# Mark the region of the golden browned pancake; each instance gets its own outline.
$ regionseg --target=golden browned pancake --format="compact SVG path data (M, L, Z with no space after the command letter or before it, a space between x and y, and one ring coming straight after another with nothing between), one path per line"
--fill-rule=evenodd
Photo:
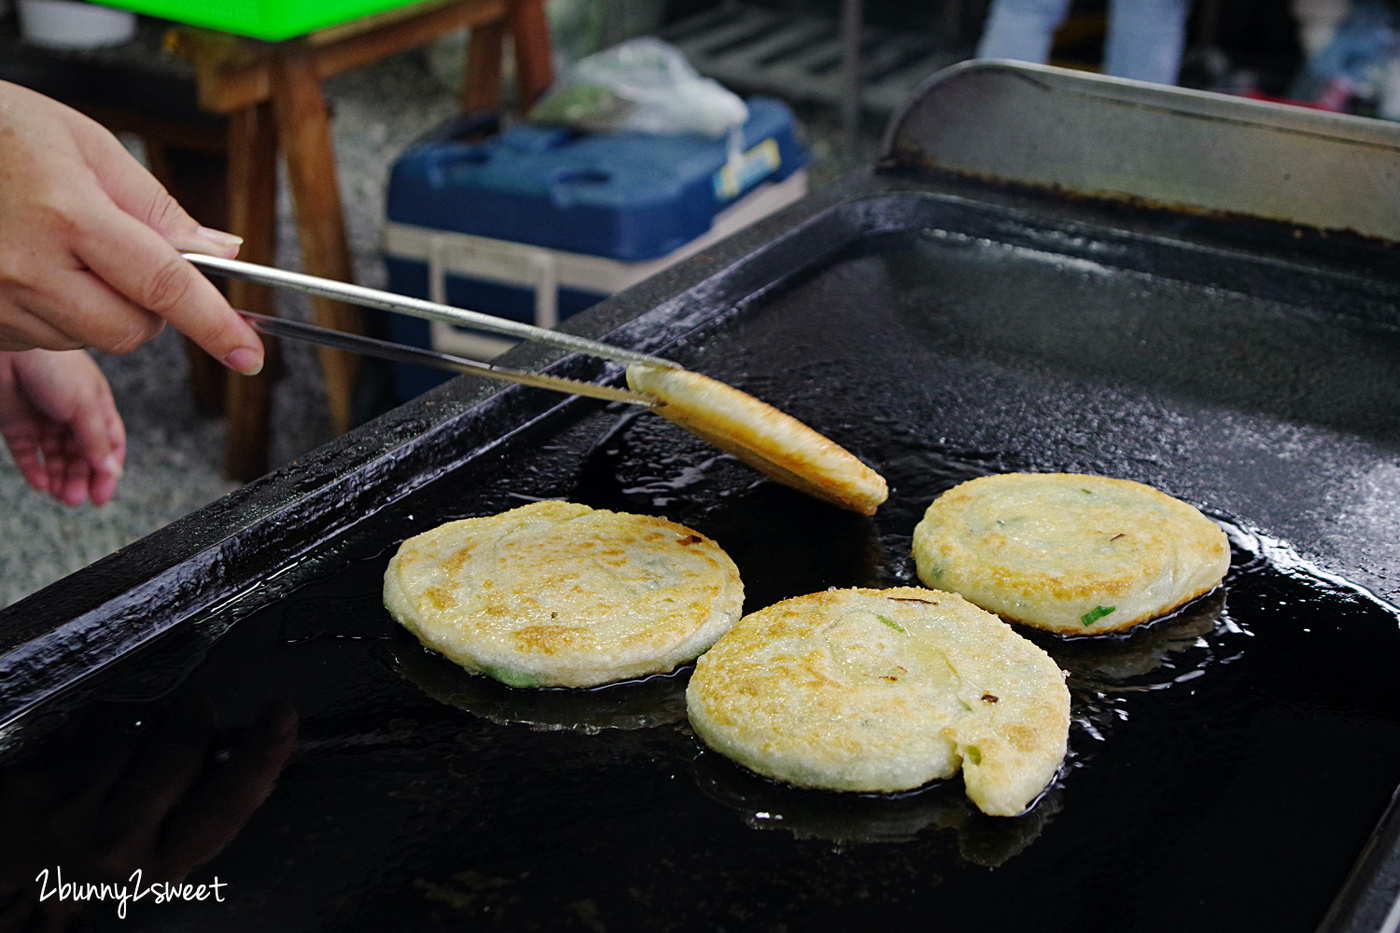
M1168 612L1220 585L1231 561L1227 538L1222 529L1191 506L1137 482L1078 474L1014 473L977 478L947 491L932 503L914 533L913 550L920 579L928 586L960 593L972 602L1007 619L1064 634L1091 634L1120 630Z
M630 364L626 372L630 389L664 402L655 412L752 466L777 481L844 508L870 516L888 496L886 480L848 451L794 418L729 385L687 370L643 364Z
M712 748L755 772L792 784L841 791L894 793L962 772L969 798L988 815L1015 815L1027 809L1054 776L1066 751L1070 700L1061 670L1044 652L1000 620L956 595L917 588L831 590L785 600L746 616L699 660L687 691L687 711L696 733Z
M470 670L484 673L512 686L591 686L668 671L700 654L735 623L742 610L743 588L736 566L716 542L680 524L660 518L599 510L568 502L542 501L496 515L448 523L404 541L385 572L384 603L391 613L424 644Z

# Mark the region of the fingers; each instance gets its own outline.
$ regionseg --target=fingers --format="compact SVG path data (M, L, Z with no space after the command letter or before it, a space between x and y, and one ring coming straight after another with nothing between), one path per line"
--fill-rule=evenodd
M130 352L160 333L166 323L160 317L137 306L85 269L61 269L45 272L43 290L11 288L6 295L9 313L4 322L6 335L21 346L12 349L37 348L48 350L63 350L87 347L118 355Z
M58 502L71 506L80 505L90 497L99 478L99 473L85 457L84 453L65 431L54 427L48 427L39 430L29 441L10 441L12 457L26 480L36 490L47 493ZM109 501L116 488L113 481L104 501Z
M48 492L50 488L49 472L44 466L41 438L43 432L21 390L17 365L23 354L6 352L0 354L0 433L9 449L14 463L30 486L40 492Z
M153 230L180 252L195 252L234 258L242 241L240 237L200 225L114 137L94 124L79 134L80 145L102 188L117 207Z
M6 439L13 461L27 483L38 492L47 493L51 487L49 472L45 466L37 439L20 437Z
M255 331L232 310L214 285L179 256L182 249L231 257L237 253L239 238L200 226L108 131L86 117L32 93L14 88L0 103L12 144L0 150L0 175L11 180L0 192L0 346L20 348L28 330L32 346L58 350L77 343L113 352L126 352L157 333L161 321L169 321L212 355L239 372L252 374L262 368L263 346ZM33 317L49 324L50 332L35 327Z
M112 499L123 470L126 451L126 438L124 425L116 407L109 384L103 377L93 382L88 399L82 404L69 424L67 441L70 446L68 480L63 492L63 502L76 505L89 498L99 507Z
M123 296L174 325L212 355L236 371L251 375L261 370L264 356L262 342L206 278L177 255L181 252L197 252L233 258L242 242L240 237L199 225L139 163L109 134L101 130L83 134L80 143L101 186L120 213L102 212L92 218L75 250L78 258Z
M14 462L31 486L68 505L77 505L90 498L97 505L105 504L113 496L124 465L126 450L125 430L108 382L90 356L84 351L58 352L32 350L18 353L0 353L0 433L10 448Z
M70 484L69 446L65 444L64 431L55 424L40 429L38 445L47 475L46 485L52 497L65 504L79 504L82 500L71 503L66 498ZM86 468L79 457L74 466ZM75 483L78 477L74 475L73 480Z
M76 236L75 256L95 274L141 309L146 309L178 328L206 351L236 371L250 375L262 370L264 349L254 330L232 309L217 288L150 227L120 211L102 211Z
M12 288L0 293L0 352L20 351L38 348L52 350L77 349L85 345L82 340L67 333L49 320L50 315L39 310L47 303L41 296L31 294L27 291ZM104 315L103 322L109 319Z
M114 497L124 470L124 454L120 456L114 454L94 470L90 483L88 496L95 505L102 506L111 501Z
M104 405L100 400L83 407L65 432L54 437L51 451L45 455L45 462L49 469L48 492L56 499L70 506L77 506L89 499L97 506L104 505L113 498L123 471L125 455L125 434L120 418L110 400Z

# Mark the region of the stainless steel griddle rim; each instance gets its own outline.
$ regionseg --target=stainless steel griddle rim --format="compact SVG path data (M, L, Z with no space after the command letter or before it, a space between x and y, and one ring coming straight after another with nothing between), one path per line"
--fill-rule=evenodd
M1020 184L1087 196L1126 199L1173 208L1225 212L1400 242L1400 124L1233 96L1088 74L1049 66L976 59L930 75L890 122L884 142L885 160L914 170L934 168L1002 183Z

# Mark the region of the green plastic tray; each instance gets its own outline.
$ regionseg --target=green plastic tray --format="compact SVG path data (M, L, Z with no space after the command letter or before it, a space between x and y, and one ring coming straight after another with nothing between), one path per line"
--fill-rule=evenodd
M105 5L128 10L191 25L214 29L252 38L274 41L290 38L373 14L410 5L421 0L99 0Z

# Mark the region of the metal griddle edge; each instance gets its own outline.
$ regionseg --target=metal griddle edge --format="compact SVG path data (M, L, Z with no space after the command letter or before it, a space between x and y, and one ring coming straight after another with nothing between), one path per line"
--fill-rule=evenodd
M196 618L211 641L234 622L280 599L299 579L339 560L336 544L388 505L491 453L505 441L564 411L600 403L460 377L0 612L0 752L42 727L23 715L41 705L81 705L85 686L129 653ZM563 324L565 330L659 354L847 242L881 229L881 199L938 196L1103 226L1149 237L1178 238L1229 252L1267 251L1294 266L1380 281L1389 290L1400 286L1394 231L1370 216L1356 224L1326 213L1292 219L1221 201L1184 205L1162 190L1108 191L1089 179L1034 176L1022 167L981 163L966 123L931 129L950 106L967 118L970 100L1007 80L1092 112L1106 99L1140 113L1146 99L1166 116L1191 112L1191 100L1121 82L1024 66L990 63L937 77L892 125L886 161L808 197L801 202ZM1395 930L1400 922L1400 805L1393 801L1320 929L1329 933ZM620 382L622 367L535 347L520 347L504 362L578 379ZM976 121L993 127L981 140L989 149L1001 146L1013 115L1029 113L1031 105L1012 92L995 108L982 99ZM1024 133L1045 131L1029 164L1081 166L1047 127L1060 115L1051 110ZM1368 167L1350 196L1389 209L1400 203L1395 192L1368 196L1378 185L1400 190L1400 160L1379 177ZM1360 567L1327 568L1367 584L1382 600L1400 602L1400 567L1376 575ZM1308 137L1324 150L1363 146L1309 123L1284 134L1290 142ZM1236 131L1257 111L1210 102L1228 109ZM1066 120L1062 135L1071 138L1084 128ZM849 221L822 223L842 206ZM1212 194L1229 186L1208 180L1201 187ZM1293 115L1264 110L1274 124ZM1400 134L1394 134L1389 155L1400 152ZM939 148L956 135L956 154ZM1281 135L1272 124L1263 135Z

